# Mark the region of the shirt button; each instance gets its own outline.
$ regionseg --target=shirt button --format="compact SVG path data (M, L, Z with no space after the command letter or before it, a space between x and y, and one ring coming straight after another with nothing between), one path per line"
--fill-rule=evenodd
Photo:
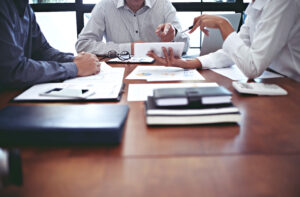
M134 17L136 17L136 14L134 14Z
M137 33L138 33L137 29L136 32Z

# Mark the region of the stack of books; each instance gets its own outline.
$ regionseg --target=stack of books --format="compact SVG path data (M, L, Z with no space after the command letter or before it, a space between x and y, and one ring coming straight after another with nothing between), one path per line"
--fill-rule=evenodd
M220 86L218 87L210 87L188 88L170 88L154 89L153 96L149 96L145 103L146 113L146 119L147 125L189 125L204 124L227 123L239 123L241 116L238 108L233 105L231 101L232 94L225 87Z

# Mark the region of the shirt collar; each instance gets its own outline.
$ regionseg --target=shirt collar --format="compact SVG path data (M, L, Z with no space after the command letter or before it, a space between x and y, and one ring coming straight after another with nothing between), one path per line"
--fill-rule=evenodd
M257 10L262 10L265 5L268 1L266 0L255 0L254 4L253 2L252 4L252 8L256 9Z
M125 0L117 0L116 7L117 9L125 6ZM151 8L152 8L153 5L156 0L145 0L145 6Z
M22 17L24 16L25 12L25 10L28 4L28 0L14 0L14 2L18 11L19 16Z

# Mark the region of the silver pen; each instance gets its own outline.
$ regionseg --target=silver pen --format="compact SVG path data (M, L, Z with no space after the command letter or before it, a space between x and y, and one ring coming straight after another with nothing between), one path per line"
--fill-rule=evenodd
M186 29L180 32L183 33L184 33L192 29L194 26L193 25L191 26Z

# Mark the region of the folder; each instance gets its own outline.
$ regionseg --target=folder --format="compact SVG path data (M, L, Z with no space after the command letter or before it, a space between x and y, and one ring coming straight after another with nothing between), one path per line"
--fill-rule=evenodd
M121 141L125 123L129 109L127 105L92 104L82 105L61 105L55 104L53 105L24 105L8 106L0 111L0 145L58 145L81 144L119 144Z
M63 82L57 83L49 83L37 84L31 87L13 99L13 101L18 102L65 102L76 101L74 102L83 101L119 101L123 92L124 84L123 79L125 68L113 68L106 64L107 63L101 62L101 71L99 74L83 77L78 77L66 80ZM69 97L45 95L48 92L55 89L70 90L87 90L94 93L87 97L82 97L82 98L74 96Z

